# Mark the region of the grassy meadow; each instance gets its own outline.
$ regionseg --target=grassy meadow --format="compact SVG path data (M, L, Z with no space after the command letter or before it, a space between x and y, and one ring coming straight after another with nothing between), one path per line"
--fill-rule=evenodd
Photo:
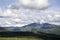
M0 37L0 40L42 40L44 39L33 37Z

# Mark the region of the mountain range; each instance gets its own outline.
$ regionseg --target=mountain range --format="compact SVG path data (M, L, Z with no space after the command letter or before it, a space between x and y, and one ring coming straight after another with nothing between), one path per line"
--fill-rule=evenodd
M59 28L60 28L60 25L57 25L46 23L41 24L37 23L33 23L20 27L11 27L13 26L9 27L0 27L0 30L5 30L9 31L7 30L11 31L9 30L14 31L30 31L35 30L39 30L44 29L42 30L46 29Z
M55 34L59 34L60 36L60 25L57 25L46 23L41 24L37 23L32 23L21 27L12 27L14 26L8 27L1 27L0 25L0 32L5 31L11 31L9 32L13 31L11 32L17 32L21 31L26 32L26 31L33 32L39 32L37 31L42 32Z

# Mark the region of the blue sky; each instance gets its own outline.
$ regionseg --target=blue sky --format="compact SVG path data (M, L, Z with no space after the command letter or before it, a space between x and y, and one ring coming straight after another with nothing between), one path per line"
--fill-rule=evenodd
M37 0L39 1L36 0L32 2L31 2L27 0L22 0L24 1L20 0L0 0L0 16L4 17L2 18L0 18L0 25L16 25L20 26L21 24L21 26L25 24L28 24L34 22L44 22L42 23L47 22L53 24L59 24L60 26L60 18L59 20L60 16L60 0ZM40 3L40 1L41 1L41 2ZM48 1L49 1L49 2L48 3ZM13 5L12 6L12 4L13 4ZM35 4L36 4L36 5L35 6ZM9 6L10 6L10 7L9 8ZM3 12L3 10L4 10L4 11ZM24 20L24 18L25 18L25 19Z
M2 8L6 8L8 5L13 4L17 2L17 0L0 0L0 7Z
M53 7L58 7L56 8L60 7L60 0L52 0Z
M17 0L0 0L0 7L3 8L7 7L8 5L13 4L17 2ZM52 10L54 8L57 9L55 8L60 8L60 0L50 0L52 4L52 8L51 6Z

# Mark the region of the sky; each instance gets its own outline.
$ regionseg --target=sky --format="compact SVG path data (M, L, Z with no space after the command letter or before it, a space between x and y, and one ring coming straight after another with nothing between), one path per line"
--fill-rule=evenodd
M21 27L25 25L29 25L28 24L36 22L37 23L48 23L58 25L60 25L60 0L0 0L0 26L3 26L1 27L5 26L9 27L10 26L16 26Z

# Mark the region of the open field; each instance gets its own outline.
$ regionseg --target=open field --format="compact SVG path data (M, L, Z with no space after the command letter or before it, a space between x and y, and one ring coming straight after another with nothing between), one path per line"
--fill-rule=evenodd
M0 37L0 40L44 40L40 38L30 37Z

